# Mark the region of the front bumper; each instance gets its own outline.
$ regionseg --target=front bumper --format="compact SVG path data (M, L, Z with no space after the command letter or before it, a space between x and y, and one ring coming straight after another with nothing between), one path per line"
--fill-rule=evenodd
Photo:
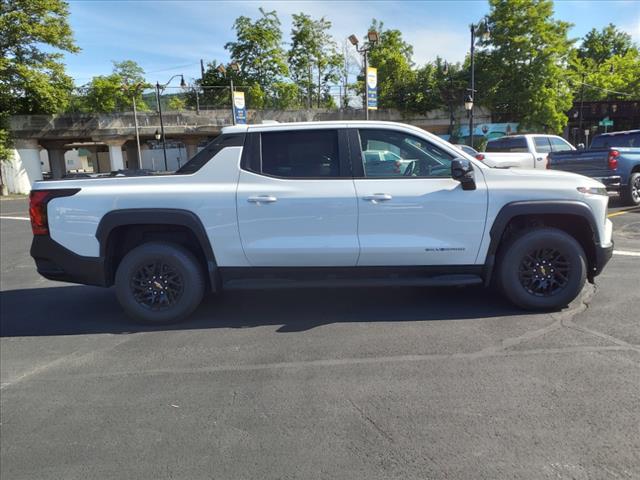
M602 271L613 255L614 245L612 241L610 246L604 247L597 245L595 251L596 255L595 262L592 266L591 271L589 275L589 280L593 283L593 278L599 275Z
M62 246L46 235L34 235L30 252L35 261L38 273L49 280L100 286L107 286L104 259L100 257L87 257L78 255Z

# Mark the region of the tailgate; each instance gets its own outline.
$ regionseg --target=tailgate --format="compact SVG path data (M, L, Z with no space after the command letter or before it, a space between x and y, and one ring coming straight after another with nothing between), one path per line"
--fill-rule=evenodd
M612 171L608 169L608 150L583 151L579 150L568 152L551 152L549 155L549 169L560 170L579 174L591 177L602 177L611 175Z

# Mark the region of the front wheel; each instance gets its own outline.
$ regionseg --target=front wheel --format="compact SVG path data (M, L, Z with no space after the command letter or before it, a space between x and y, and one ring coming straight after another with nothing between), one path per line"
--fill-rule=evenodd
M502 291L511 302L525 309L536 310L550 310L564 307L577 297L585 284L587 269L586 257L582 247L575 239L565 232L554 228L538 228L525 231L510 241L500 258L498 276Z
M621 194L623 201L625 205L636 206L640 205L640 172L636 172L631 174L628 185L622 190Z
M129 252L121 261L116 272L115 285L116 294L120 304L128 315L140 322L150 324L167 324L180 321L188 317L199 305L204 295L205 279L202 268L194 256L187 250L177 244L158 242L152 242L140 245Z

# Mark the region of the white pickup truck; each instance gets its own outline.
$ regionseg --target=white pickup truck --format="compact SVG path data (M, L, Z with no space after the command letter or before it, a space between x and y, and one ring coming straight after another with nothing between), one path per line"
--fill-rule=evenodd
M546 169L548 161L547 155L551 152L575 150L573 146L561 137L553 135L533 134L526 134L522 135L511 135L489 140L484 151L476 156L490 167L510 168Z
M114 287L117 297L127 314L142 322L165 323L184 319L197 308L205 292L236 288L323 286L437 286L495 284L515 304L528 309L555 309L566 305L578 295L587 279L592 282L610 258L613 247L611 222L606 218L608 197L602 183L567 172L492 169L437 137L418 128L400 123L371 122L323 122L225 127L221 134L173 175L45 181L36 183L30 197L30 213L34 236L31 251L40 275L55 280ZM362 153L375 150L395 152L407 167L371 174Z

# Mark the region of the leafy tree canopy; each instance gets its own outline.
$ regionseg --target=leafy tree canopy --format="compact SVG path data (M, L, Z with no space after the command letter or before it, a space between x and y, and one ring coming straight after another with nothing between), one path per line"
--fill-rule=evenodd
M269 91L272 85L288 74L288 69L286 61L286 56L281 44L282 40L281 23L275 11L267 12L260 7L260 17L254 21L250 18L245 16L238 17L234 23L234 29L236 33L236 41L229 42L224 46L230 53L232 59L240 64L242 76L246 81L260 85L262 89Z
M519 121L522 128L559 133L567 123L566 111L570 109L572 100L569 79L565 72L572 45L566 34L571 24L553 19L553 4L551 0L513 0L506 2L499 0L489 0L490 12L487 19L491 34L490 40L480 45L493 47L478 54L478 91L484 93L475 97L476 102L489 106L503 121L510 120Z
M63 110L68 104L73 85L72 79L66 75L60 51L75 52L80 51L74 42L68 19L68 4L61 0L1 0L0 5L0 158L8 158L9 150L9 135L7 129L8 116L14 114L51 113Z

